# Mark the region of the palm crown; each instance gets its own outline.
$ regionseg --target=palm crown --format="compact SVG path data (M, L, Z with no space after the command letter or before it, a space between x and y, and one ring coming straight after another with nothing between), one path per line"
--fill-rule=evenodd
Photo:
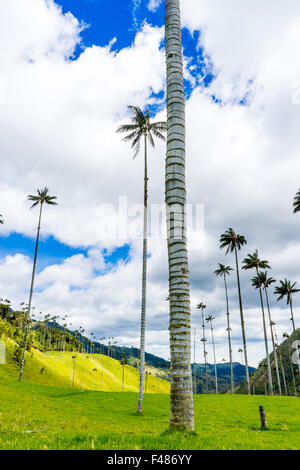
M277 281L271 277L269 278L268 279L267 272L268 271L260 271L258 275L252 279L252 284L255 288L259 288L259 286L263 286L265 289L271 286L272 282L273 283Z
M244 236L235 233L235 231L231 228L229 228L225 233L221 235L220 240L220 248L227 248L226 253L226 255L229 251L233 252L236 247L239 251L240 250L242 246L246 244L247 242Z
M291 282L286 279L283 281L279 281L280 285L275 287L274 294L278 296L277 301L281 300L282 298L287 297L287 304L289 304L291 300L291 296L292 294L300 291L300 289L296 289L295 287L297 283L298 282L294 282L292 285Z
M230 266L226 266L220 263L218 263L219 268L218 269L214 271L214 273L216 276L225 277L225 275L230 275L230 272L234 270Z
M296 213L300 211L300 189L299 189L294 199L293 206L293 212Z
M243 261L243 269L247 270L250 269L256 268L257 269L261 268L262 269L270 269L270 266L266 260L261 260L258 255L258 250L254 250L256 251L252 254L248 254L246 258Z
M139 152L141 139L143 136L147 137L150 143L153 147L155 146L154 137L164 141L166 137L162 134L167 131L167 126L166 122L156 122L152 123L150 120L150 113L148 109L145 113L138 107L134 106L127 106L131 114L131 124L122 125L117 129L117 133L129 133L122 140L126 142L131 142L131 146L134 152L134 159Z
M208 316L204 319L208 322L211 322L216 318L211 315Z
M4 222L3 217L0 213L0 224L3 224Z
M37 190L37 195L30 195L26 198L33 203L31 207L32 208L38 205L39 204L43 205L44 204L53 205L57 205L56 198L58 197L54 196L50 196L48 193L49 190L46 186L45 188L41 190Z
M197 305L197 309L202 309L202 312L205 308L206 310L206 305L202 302L201 302Z

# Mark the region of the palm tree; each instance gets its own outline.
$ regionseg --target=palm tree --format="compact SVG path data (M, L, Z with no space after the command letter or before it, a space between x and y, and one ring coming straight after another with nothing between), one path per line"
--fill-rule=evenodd
M296 213L300 211L300 189L299 189L294 199L293 206L293 212Z
M24 366L25 362L25 358L27 343L28 334L28 330L30 318L31 307L33 292L37 260L37 256L39 240L41 224L42 211L44 205L57 205L56 196L50 196L48 193L49 189L46 187L41 190L37 190L37 195L29 195L28 198L29 201L33 202L31 209L39 205L40 205L39 218L37 232L35 251L30 290L29 301L27 310L25 330L23 350L21 364L19 380L21 381L23 377Z
M220 263L218 263L219 268L213 273L217 276L219 276L224 278L225 290L226 301L227 313L227 323L228 341L229 347L230 369L230 374L231 392L233 395L234 391L234 384L233 363L232 351L231 338L230 317L229 307L228 294L228 292L226 278L226 276L229 276L231 271L233 271L233 270L230 266L226 266Z
M260 259L258 255L258 249L252 254L248 254L248 256L244 259L243 264L243 269L247 270L254 269L256 270L257 275L260 298L262 312L263 324L264 337L266 354L268 369L268 377L270 394L272 395L274 394L273 390L272 375L270 360L269 353L267 332L266 325L264 307L262 293L262 285L259 276L259 269L270 269L268 261ZM253 285L255 286L255 282Z
M166 202L169 274L170 322L171 399L170 427L177 428L194 429L193 396L191 366L191 331L190 288L188 255L186 233L186 220L185 149L185 96L183 82L183 62L181 38L180 0L165 0L166 67L167 71L167 99L168 135L166 165Z
M295 288L297 282L294 282L292 285L291 282L286 279L283 281L279 281L280 285L275 287L274 295L278 295L277 301L283 299L286 295L287 299L287 304L290 305L291 316L291 320L293 325L293 331L295 332L296 330L293 312L292 294L299 292L300 290Z
M144 392L145 368L145 341L146 319L146 295L147 273L147 246L148 224L148 157L147 146L148 140L154 148L154 136L161 140L166 140L163 134L166 130L166 122L158 122L152 123L150 120L150 114L149 109L144 113L138 106L128 106L131 116L131 123L120 126L117 130L118 133L128 133L122 141L131 142L131 146L134 152L134 159L139 152L142 140L144 140L144 216L143 239L143 255L142 278L141 323L140 350L140 383L138 405L137 413L142 413L143 396Z
M234 252L236 265L237 282L239 299L240 317L244 350L245 369L247 392L250 396L251 390L249 373L247 351L247 345L245 329L243 309L241 292L239 272L239 268L238 257L237 253L243 245L248 244L244 236L235 233L235 231L230 227L226 232L221 235L220 240L220 248L226 248L226 255L230 252Z
M271 334L275 367L276 374L279 394L282 395L281 381L280 378L278 363L277 353L275 345L275 340L273 328L273 324L271 316L270 309L268 294L268 288L277 281L271 277L269 279L267 271L260 271L258 276L252 279L253 285L254 287L259 288L259 285L263 286L265 294L267 308L268 312L269 322Z
M273 320L272 324L275 338L275 342L276 341L275 345L277 352L281 369L284 387L286 397L287 395L288 397L287 385L286 381L286 377L284 367L282 356L281 354L280 347L277 334L275 328L276 324Z
M211 329L212 340L213 348L214 360L215 376L215 380L216 394L218 394L218 382L217 367L216 358L215 345L213 329L213 321L215 318L211 315L206 318L206 321L210 323Z
M207 384L208 386L207 379L207 361L206 342L205 328L204 313L205 308L206 310L206 305L202 302L201 302L197 305L197 309L199 309L201 310L202 320L202 324L203 336L201 340L201 341L203 344L203 349L205 368L205 394L206 392L207 394L208 390Z

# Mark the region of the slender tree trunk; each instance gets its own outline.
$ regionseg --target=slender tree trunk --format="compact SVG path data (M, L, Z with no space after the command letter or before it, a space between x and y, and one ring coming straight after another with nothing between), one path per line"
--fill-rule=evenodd
M226 296L227 316L227 324L228 338L229 348L230 368L230 377L231 393L234 394L234 379L233 366L232 349L231 338L230 317L229 307L228 292L226 278L226 274L224 274L225 292Z
M214 360L215 376L215 380L216 394L218 394L218 383L217 366L216 357L215 344L214 340L213 325L211 320L211 330L212 340L213 348Z
M195 371L196 361L195 357L196 345L196 329L194 329L194 361L193 374L192 373L193 377L194 393L195 395L196 393L196 375Z
M205 368L205 393L208 393L207 373L207 367L206 348L206 342L205 327L205 323L203 309L201 309L202 315L202 320L203 338L202 337L203 347L204 360Z
M279 393L281 396L282 394L281 382L280 377L278 363L276 347L275 346L275 342L273 329L272 320L271 316L269 303L267 290L268 289L264 288L265 292L266 301L269 319L271 334L272 341L273 351L274 358L276 371L277 381Z
M259 290L262 313L263 323L264 338L266 354L268 371L268 376L269 390L271 395L274 395L273 388L272 376L270 360L268 344L268 340L267 333L264 308L262 293L261 285L259 282ZM256 267L257 275L259 278L259 274L258 267Z
M292 358L292 351L290 346L289 344L288 353L290 362L292 378L293 383L294 391L295 396L297 397L297 390L295 378L293 363Z
M34 284L36 268L38 248L41 224L42 210L43 206L41 202L40 207L39 220L38 224L35 251L31 283L29 299L28 308L27 310L26 321L24 339L23 351L22 355L21 366L20 370L19 381L22 381L24 369L26 352L29 326L31 309L32 300Z
M293 332L297 331L296 330L294 318L293 311L292 298L292 294L290 297L290 307L291 315L291 319L293 326Z
M169 278L170 320L171 391L170 400L170 428L194 429L193 396L191 366L191 323L189 269L186 233L186 206L185 169L185 97L183 83L183 64L181 38L180 0L165 0L166 50L167 82L167 112L168 130L166 168L166 196Z
M147 273L147 246L148 224L148 178L147 155L147 136L145 133L144 148L145 146L144 179L144 217L143 240L143 257L142 280L142 292L141 315L141 326L140 349L140 385L139 392L138 407L137 411L139 414L142 413L143 398L144 391L145 371L145 341L146 319L146 295Z
M249 372L248 364L247 351L247 346L245 328L243 310L241 292L240 284L239 269L238 259L237 252L237 248L235 247L235 248L236 271L237 275L238 293L239 297L240 317L241 323L244 352L246 378L247 394L251 395L251 390Z

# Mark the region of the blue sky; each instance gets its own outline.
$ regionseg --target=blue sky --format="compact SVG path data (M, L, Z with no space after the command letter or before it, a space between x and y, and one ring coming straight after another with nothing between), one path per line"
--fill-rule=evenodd
M112 50L118 51L131 45L137 33L145 22L160 27L164 25L164 5L160 5L155 12L149 11L148 7L148 1L101 0L60 0L56 3L61 6L64 14L70 12L81 22L86 25L81 34L82 44L77 47L73 60L76 60L85 48L93 46L106 46L115 36L117 40L112 47ZM199 48L199 38L200 32L196 30L193 34L184 27L182 35L184 54L189 60L189 71L195 79L195 83L185 80L185 91L188 98L195 87L203 80L203 85L208 86L213 79L213 75L207 72L207 63L203 54L203 49ZM48 238L42 236L39 251L39 260L38 269L42 270L48 265L55 263L61 263L64 259L77 254L87 254L89 247L83 247L78 249L72 248L65 244L61 243L52 236ZM21 253L33 259L35 240L18 233L13 233L6 237L0 235L1 243L0 252L2 256ZM123 248L118 248L109 256L105 256L106 263L111 267L120 260L128 261L130 247L126 244ZM149 107L153 113L164 107L164 104ZM156 97L163 98L163 92L160 92ZM35 217L35 213L31 213L30 217Z

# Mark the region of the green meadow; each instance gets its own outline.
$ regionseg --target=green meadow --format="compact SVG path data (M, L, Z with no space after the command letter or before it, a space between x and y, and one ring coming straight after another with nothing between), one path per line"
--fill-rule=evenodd
M258 449L300 449L300 401L296 398L234 395L196 395L195 400L195 433L170 432L168 428L169 416L169 394L145 393L143 416L136 415L137 393L131 392L107 392L91 391L38 384L25 380L21 383L14 377L1 375L0 380L0 449L46 449L124 450L170 450L219 449L223 450ZM259 405L265 405L269 427L266 431L261 431L258 409Z

